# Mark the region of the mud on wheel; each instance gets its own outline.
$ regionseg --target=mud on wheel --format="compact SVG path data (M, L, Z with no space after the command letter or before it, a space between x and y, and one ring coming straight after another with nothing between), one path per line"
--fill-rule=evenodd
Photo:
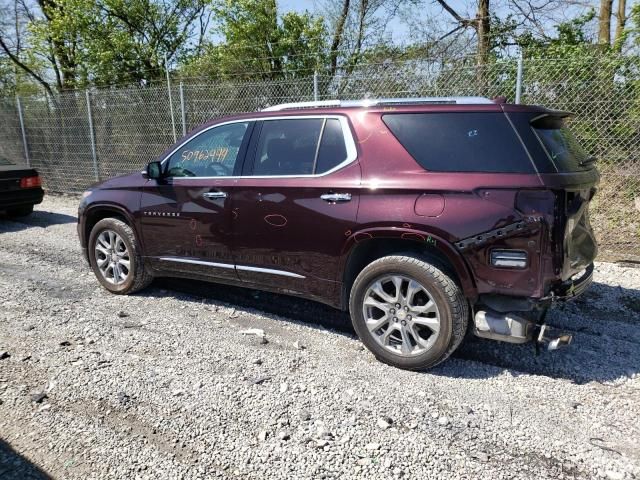
M363 343L380 360L390 365L413 370L430 368L445 360L459 345L464 337L468 322L468 304L457 284L441 270L422 258L410 255L393 255L378 259L363 269L354 282L350 298L350 312L354 327Z

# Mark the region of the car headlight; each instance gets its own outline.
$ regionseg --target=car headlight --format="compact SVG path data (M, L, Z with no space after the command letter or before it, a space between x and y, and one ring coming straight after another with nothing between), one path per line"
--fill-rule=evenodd
M91 190L87 190L82 193L78 209L80 214L81 213L82 213L88 202L88 198L91 194L92 192Z

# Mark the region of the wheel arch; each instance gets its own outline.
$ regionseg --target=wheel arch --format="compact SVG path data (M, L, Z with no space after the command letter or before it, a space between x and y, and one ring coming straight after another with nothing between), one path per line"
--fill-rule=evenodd
M449 275L461 288L466 297L473 300L477 297L477 290L470 270L466 262L451 243L437 235L418 230L397 228L370 229L354 233L349 239L343 256L341 304L343 309L348 308L350 290L358 274L370 263L381 257L395 254L410 253L422 256Z
M124 208L120 206L112 204L93 204L88 206L83 214L82 236L81 241L82 247L86 250L88 246L89 237L94 226L100 221L106 218L117 218L128 224L134 231L139 241L140 237L138 234L132 214Z

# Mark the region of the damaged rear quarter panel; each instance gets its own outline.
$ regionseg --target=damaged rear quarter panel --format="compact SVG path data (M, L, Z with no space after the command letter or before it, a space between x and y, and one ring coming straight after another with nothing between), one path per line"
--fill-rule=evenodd
M425 171L398 142L390 142L387 131L379 116L372 112L355 119L354 126L360 139L359 148L368 161L362 163L363 179L357 224L359 232L369 229L409 230L439 239L453 247L470 272L471 282L475 282L478 294L496 293L520 296L540 297L544 295L545 273L552 272L551 257L545 253L548 246L548 227L545 219L539 215L526 216L515 209L515 196L521 189L539 189L543 186L538 175L532 174L448 173ZM523 250L527 252L529 261L527 268L521 270L491 267L489 263L490 250L500 248ZM463 249L456 247L458 241L483 234L496 229L523 222L524 227L505 236ZM416 203L426 195L438 195L444 199L444 207L416 209Z

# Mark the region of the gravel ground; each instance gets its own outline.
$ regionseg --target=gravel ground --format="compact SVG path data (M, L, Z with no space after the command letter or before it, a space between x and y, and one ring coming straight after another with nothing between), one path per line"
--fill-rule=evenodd
M117 297L100 288L81 256L75 232L76 198L49 196L32 217L19 222L0 219L0 479L65 478L179 479L204 478L536 478L640 478L640 270L629 265L598 263L593 288L579 300L552 311L549 323L575 333L573 345L559 352L534 355L533 348L471 338L447 363L427 373L406 372L380 364L357 341L344 314L304 300L196 282L160 279L140 295ZM267 343L258 335L242 334L245 329L263 329Z

